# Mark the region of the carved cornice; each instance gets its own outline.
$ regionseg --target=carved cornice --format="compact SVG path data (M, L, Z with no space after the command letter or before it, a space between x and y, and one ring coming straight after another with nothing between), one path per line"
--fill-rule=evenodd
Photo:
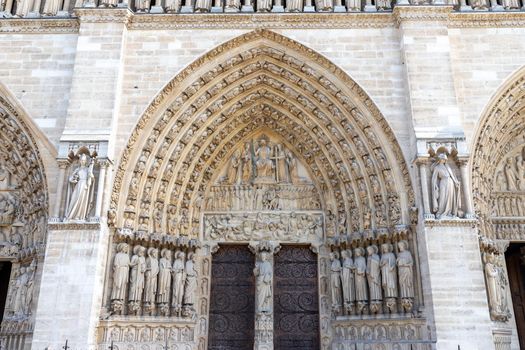
M525 27L525 12L485 12L481 13L477 12L454 12L449 15L448 28L485 28L516 27Z
M476 227L478 223L478 220L474 219L463 219L457 218L459 219L443 219L439 220L433 219L425 219L424 223L426 227Z
M133 15L132 11L126 8L105 9L103 8L76 8L74 11L74 15L79 17L80 23L123 23L127 25Z
M54 34L73 33L78 33L79 24L78 19L52 19L48 18L32 19L4 19L0 20L0 33L50 33Z
M395 22L398 27L401 23L410 22L422 22L420 21L429 22L447 22L450 14L453 9L453 6L396 6L393 11Z
M100 223L91 223L93 222L79 223L72 222L70 223L49 223L48 228L51 232L52 230L57 231L69 231L90 230L100 230L101 226Z
M392 13L346 13L342 14L312 13L289 13L277 14L273 13L267 14L201 14L189 15L185 14L157 15L152 14L144 15L134 15L129 25L129 29L149 29L153 30L164 29L211 29L215 28L228 29L253 29L260 28L283 29L312 29L380 28L388 27L394 24Z

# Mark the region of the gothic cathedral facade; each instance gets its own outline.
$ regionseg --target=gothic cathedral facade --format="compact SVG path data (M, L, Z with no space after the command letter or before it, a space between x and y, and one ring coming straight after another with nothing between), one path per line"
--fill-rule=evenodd
M134 0L4 0L0 6L0 350L104 350L407 350L418 349L505 350L525 348L525 3L521 0Z

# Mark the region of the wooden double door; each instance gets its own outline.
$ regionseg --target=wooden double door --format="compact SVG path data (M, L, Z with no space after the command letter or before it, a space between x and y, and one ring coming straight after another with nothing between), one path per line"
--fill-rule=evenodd
M511 292L514 315L517 327L520 346L520 349L525 349L525 244L510 244L510 245L505 254L509 283Z
M317 257L307 246L283 246L274 257L274 350L319 350L319 313L318 300ZM253 350L254 334L255 287L253 273L255 258L247 246L231 245L223 245L213 257L212 263L210 315L210 324L208 338L208 350Z

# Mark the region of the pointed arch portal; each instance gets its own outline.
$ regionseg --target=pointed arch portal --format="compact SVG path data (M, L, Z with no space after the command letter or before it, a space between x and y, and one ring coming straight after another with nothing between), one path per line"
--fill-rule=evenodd
M330 250L359 249L368 245L411 240L409 208L413 206L414 198L407 166L392 130L373 102L349 76L320 54L288 38L267 30L256 30L224 43L195 61L170 81L154 99L137 124L120 159L112 193L109 217L115 233L113 242L157 247L164 261L172 261L166 250L197 252L199 277L198 297L193 308L158 304L158 310L147 310L153 314L187 316L193 310L196 317L195 340L199 349L214 345L208 343L208 329L223 329L218 320L234 317L233 310L221 311L215 290L224 295L247 293L245 288L256 288L255 299L259 298L258 287L232 278L217 275L219 270L227 273L226 264L219 258L225 254L211 255L218 250L236 251L231 245L242 245L256 255L255 265L240 266L240 261L234 265L238 271L251 271L265 262L283 264L273 288L290 287L279 278L293 272L283 270L296 268L295 263L281 257L296 252L305 259L310 280L298 280L295 286L306 284L320 287L312 294L287 294L286 290L275 290L280 302L290 297L306 306L303 311L320 315L308 326L320 328L320 347L327 348L331 341L329 326L333 303L329 298ZM295 341L280 328L275 344L266 330L286 324L293 329L302 329L300 325L287 324L286 319L301 320L300 309L293 309L290 316L281 304L274 324L272 312L255 315L255 348ZM117 314L146 314L136 302L112 298L109 293L112 277L108 274L105 303ZM399 300L399 310L412 308L413 300ZM101 322L102 327L112 328L117 325ZM218 334L211 334L209 339L219 339ZM309 344L317 344L314 336ZM240 341L239 334L231 337ZM254 263L247 257L246 264Z

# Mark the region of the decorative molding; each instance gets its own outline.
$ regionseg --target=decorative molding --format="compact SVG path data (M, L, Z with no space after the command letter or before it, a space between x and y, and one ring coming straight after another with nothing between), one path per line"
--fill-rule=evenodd
M159 16L154 14L134 15L129 25L130 29L142 30L147 29L153 30L166 29L211 29L215 28L226 29L255 29L260 28L283 29L339 29L360 28L383 28L393 26L394 22L391 12L381 13L346 13L342 14L332 13L280 13L234 14L168 14Z
M456 219L443 219L439 220L433 219L425 219L425 226L432 227L436 226L437 227L476 227L478 224L478 220L474 219L463 219L460 218Z
M47 228L51 231L69 231L92 230L100 230L102 224L98 223L88 222L83 223L79 222L66 222L60 223L50 222Z
M10 19L0 19L0 33L17 33L21 34L30 33L69 34L74 34L78 33L79 27L79 23L78 19L65 19L49 18L27 19L12 18Z
M525 12L510 12L512 11L504 12L476 12L453 12L449 15L448 26L450 28L491 28L514 27L525 27Z
M134 13L130 9L124 8L107 9L101 8L75 8L73 14L78 17L80 23L123 23L127 25L130 21Z
M453 9L453 6L446 5L444 6L398 6L394 7L393 12L395 22L398 27L403 23L410 22L442 22L446 24L448 20L449 16Z

